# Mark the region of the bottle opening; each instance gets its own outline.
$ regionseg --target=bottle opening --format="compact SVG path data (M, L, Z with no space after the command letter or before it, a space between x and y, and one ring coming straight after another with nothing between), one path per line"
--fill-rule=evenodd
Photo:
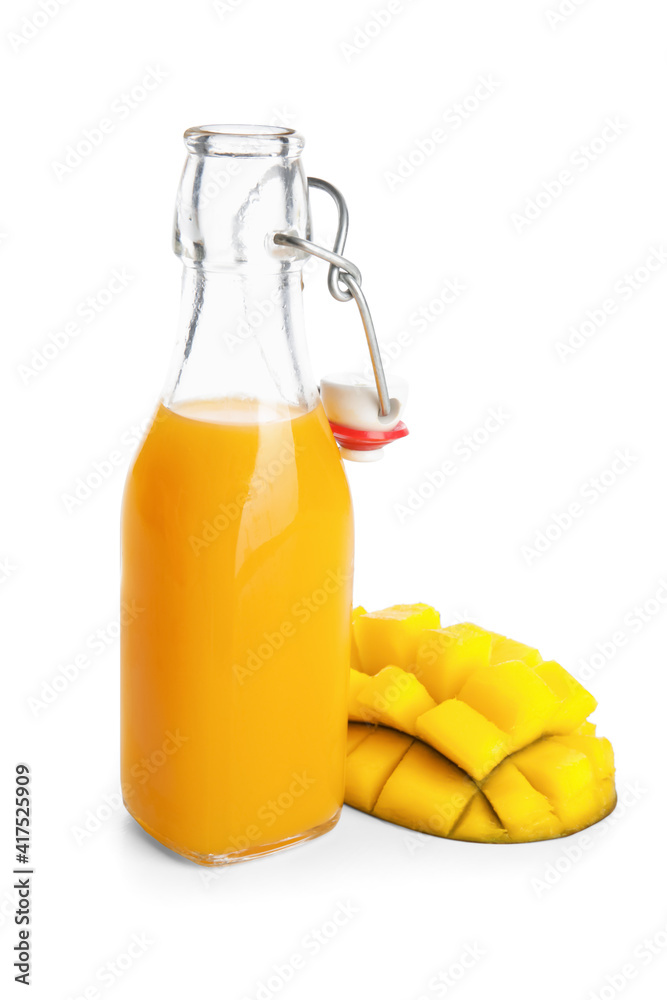
M299 155L304 145L304 138L293 129L279 126L236 124L214 124L189 128L184 134L185 145L189 151L199 155L268 156L295 157Z

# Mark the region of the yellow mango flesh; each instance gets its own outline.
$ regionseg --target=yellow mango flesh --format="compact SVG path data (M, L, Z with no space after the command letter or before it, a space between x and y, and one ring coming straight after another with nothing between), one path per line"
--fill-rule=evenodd
M360 662L360 658L355 636L354 625L355 621L362 615L367 614L366 609L359 605L357 608L353 609L351 618L352 624L351 655L351 669L357 671L361 671Z
M571 733L584 722L597 706L596 700L585 688L556 661L545 661L534 668L535 672L550 688L558 699L558 706L554 715L549 721L546 732L551 735Z
M387 781L412 743L412 739L408 736L390 729L372 729L366 738L355 747L347 758L346 801L351 805L363 811L372 812L377 800Z
M472 799L453 829L449 835L450 839L482 843L509 843L509 836L484 795L478 791Z
M387 780L379 795L373 811L376 816L421 832L447 836L477 790L474 782L459 769L431 748L418 741L414 741Z
M505 760L486 780L481 788L511 839L526 842L551 838L562 834L563 826L555 814L547 797L535 789L528 780L510 760Z
M478 668L489 664L493 635L471 623L462 624L440 629L431 629L424 631L417 647L416 658L413 671L436 701L440 702L456 696L469 674Z
M351 722L348 724L346 754L347 756L368 736L371 731L370 727L366 725Z
M366 707L360 703L360 695L371 680L369 676L354 669L351 669L348 691L348 719L352 721L369 721L367 717L368 713Z
M512 748L517 749L536 739L543 733L546 722L553 716L558 704L557 698L545 682L521 660L505 662L479 669L469 676L458 696L509 735Z
M491 664L496 664L509 661L520 660L530 667L534 667L542 662L542 658L538 650L524 644L503 636L498 636L493 643L492 647L490 660Z
M417 645L421 634L425 629L437 628L440 624L439 613L425 603L412 605L396 605L377 612L359 614L353 622L353 635L359 657L359 669L368 674L375 675L384 667L392 664L407 671L416 660Z
M469 623L439 629L436 611L426 605L400 605L371 614L355 608L354 627L361 671L350 672L347 803L385 819L422 832L471 842L513 843L565 836L599 821L612 811L616 802L613 750L608 740L596 737L596 727L586 717L597 707L594 697L556 661L544 661L537 650Z
M393 727L404 732L414 735L416 719L435 706L435 702L414 675L393 666L387 666L372 678L365 675L367 683L363 687L358 699L360 713L366 712L367 721Z
M509 737L494 724L463 701L449 699L422 715L416 722L416 735L454 762L478 782L486 777L509 752Z

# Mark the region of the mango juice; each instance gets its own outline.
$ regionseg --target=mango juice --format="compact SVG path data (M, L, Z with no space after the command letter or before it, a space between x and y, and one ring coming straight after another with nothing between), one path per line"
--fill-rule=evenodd
M122 786L127 809L151 835L174 850L206 865L260 855L316 835L335 824L343 801L347 686L349 668L353 533L350 497L339 453L320 403L308 411L237 399L195 401L160 407L128 478L124 500L122 536L122 602L133 610L122 633Z

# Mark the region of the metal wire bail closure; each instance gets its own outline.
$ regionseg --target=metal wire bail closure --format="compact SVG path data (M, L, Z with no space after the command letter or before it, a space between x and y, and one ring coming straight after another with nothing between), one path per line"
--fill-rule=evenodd
M346 203L340 191L328 182L318 178L308 177L309 188L318 188L327 192L338 206L338 226L333 250L322 247L307 239L283 233L275 234L274 240L277 244L291 246L324 260L330 264L328 276L328 287L331 294L336 300L342 302L354 299L357 304L364 328L370 355L379 402L379 412L384 418L391 414L391 403L384 370L373 322L367 301L361 287L362 277L358 267L342 255L346 241L349 222L349 215ZM394 439L387 436L387 441Z

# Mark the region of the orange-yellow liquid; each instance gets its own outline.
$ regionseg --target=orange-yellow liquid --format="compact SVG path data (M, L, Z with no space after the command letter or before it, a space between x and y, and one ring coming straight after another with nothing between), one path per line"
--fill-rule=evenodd
M338 453L322 408L276 413L248 400L210 400L180 404L175 411L161 406L129 476L124 499L122 538L122 783L126 806L138 822L163 844L202 863L213 864L261 854L321 833L335 823L343 801L346 692L349 662L353 532L349 491Z

